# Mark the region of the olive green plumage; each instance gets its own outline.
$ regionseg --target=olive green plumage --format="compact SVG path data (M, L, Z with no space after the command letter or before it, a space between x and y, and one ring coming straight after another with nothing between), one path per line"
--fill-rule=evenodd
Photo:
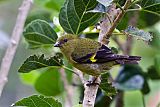
M140 59L140 57L136 56L118 55L111 52L111 49L110 49L104 45L103 45L100 43L91 39L83 38L79 38L75 35L68 34L68 35L63 36L58 39L56 45L55 43L55 47L59 47L70 63L75 67L85 73L90 74L88 75L98 76L103 72L108 70L114 65L120 64L137 63Z

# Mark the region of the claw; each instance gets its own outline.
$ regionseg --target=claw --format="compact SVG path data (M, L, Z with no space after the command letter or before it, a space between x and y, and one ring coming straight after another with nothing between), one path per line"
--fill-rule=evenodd
M85 85L88 86L101 85L99 83L95 83L95 81L87 81L89 82Z

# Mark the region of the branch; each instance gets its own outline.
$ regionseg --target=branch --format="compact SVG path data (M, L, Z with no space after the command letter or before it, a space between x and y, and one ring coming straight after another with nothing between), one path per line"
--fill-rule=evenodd
M114 4L110 6L106 14L102 20L102 23L100 25L100 30L101 28L99 35L98 41L102 43L103 44L108 44L108 40L109 41L108 39L107 41L106 34L111 28L114 23L114 20L118 13L117 9L116 8L116 4Z
M100 85L89 85L88 87L87 83L87 81L84 85L85 90L84 93L83 103L83 107L94 107L96 97L99 86ZM96 83L100 84L101 80L100 81L100 77L98 77L95 82ZM90 79L93 81L92 79L94 78L95 80L95 78L91 76Z
M67 101L66 102L66 106L64 107L72 107L72 91L74 91L70 88L66 75L65 71L62 67L60 70L61 77L63 78L61 78L64 84L64 87L66 91L67 95L66 99Z
M87 83L88 85L88 80L87 82L83 76L83 73L77 69L75 68L74 67L74 71L78 74L81 81L84 86L85 91L84 91L83 106L84 107L94 107L96 96L98 89L99 85L89 85L88 87ZM97 78L95 82L95 83L99 83L100 85L100 78ZM93 81L94 78L95 80L95 78L91 76L89 81Z
M128 9L132 2L130 1L132 0L126 0L126 1L122 9L123 9L123 11L121 10L118 14L116 18L110 28L105 34L103 37L103 41L106 41L101 43L105 44L108 44L109 42L109 38L111 37L112 33L119 23L126 12L127 8ZM110 13L113 14L115 13ZM118 10L117 11L118 13Z
M119 12L119 13L115 20L114 21L114 22L110 29L106 34L106 36L109 36L106 38L110 38L111 35L114 30L124 15L126 11L129 7L132 2L130 1L132 0L126 0L126 1L123 7L123 11Z
M21 35L22 34L25 21L31 6L33 2L32 0L24 0L22 3L21 7L19 8L19 12L17 18L15 26L12 33L11 40L11 44L9 44L9 45L2 60L0 71L0 96L1 96L3 89L8 80L8 75L12 62L16 52L17 47L19 43Z
M101 30L99 34L98 42L101 42L99 43L105 44L106 42L104 38L105 35L109 30L112 25L111 21L112 22L114 22L115 17L117 14L116 5L114 4L112 5L111 5L106 15L102 20L102 23L99 25L101 26ZM100 85L91 85L87 86L86 83L87 85L87 81L84 85L85 90L84 92L83 107L94 107L96 96L99 86ZM100 77L97 77L95 83L96 83L100 84L101 82ZM91 76L89 80L91 80L95 79L95 77Z

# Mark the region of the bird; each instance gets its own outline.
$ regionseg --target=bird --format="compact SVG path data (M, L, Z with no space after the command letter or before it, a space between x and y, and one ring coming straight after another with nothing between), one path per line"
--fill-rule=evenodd
M67 59L69 63L70 63L76 68L83 72L85 74L91 75L95 77L97 77L103 73L108 71L115 65L134 64L138 64L138 61L142 60L140 56L136 56L120 55L113 53L111 49L105 45L100 43L100 42L87 38L80 38L76 35L71 34L67 34L58 38L55 44L54 43L54 47L59 47L61 51Z

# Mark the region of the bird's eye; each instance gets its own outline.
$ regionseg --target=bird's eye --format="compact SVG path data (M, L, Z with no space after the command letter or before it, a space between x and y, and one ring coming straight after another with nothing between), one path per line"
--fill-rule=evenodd
M67 42L69 40L65 39L64 38L64 42Z

